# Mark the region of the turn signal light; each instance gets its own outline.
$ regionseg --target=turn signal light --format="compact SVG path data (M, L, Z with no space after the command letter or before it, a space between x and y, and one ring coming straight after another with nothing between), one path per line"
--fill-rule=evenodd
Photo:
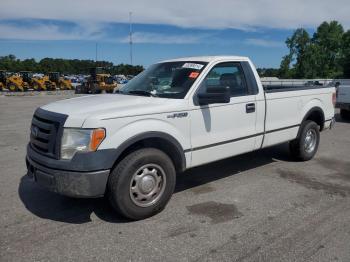
M105 137L105 129L104 129L100 128L102 129L97 129L93 130L91 137L91 139L90 146L91 150L96 151L96 150L100 144L101 144Z

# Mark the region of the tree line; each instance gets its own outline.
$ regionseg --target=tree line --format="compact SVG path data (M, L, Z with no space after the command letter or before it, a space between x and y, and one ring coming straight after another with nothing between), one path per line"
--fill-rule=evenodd
M267 68L263 68L258 71L261 76L275 76L281 78L350 78L350 30L345 31L342 25L337 20L320 24L312 36L303 28L296 29L292 35L285 42L290 52L283 57L279 69Z
M111 62L105 61L81 60L77 59L64 59L44 58L37 62L34 58L21 60L17 59L15 55L8 55L6 56L0 56L0 70L6 70L11 72L28 71L47 74L49 72L59 72L63 74L89 74L89 69L93 67L104 67L108 73L115 75L117 74L130 75L136 75L144 70L143 66L137 65L135 66L127 64L121 64L115 65Z

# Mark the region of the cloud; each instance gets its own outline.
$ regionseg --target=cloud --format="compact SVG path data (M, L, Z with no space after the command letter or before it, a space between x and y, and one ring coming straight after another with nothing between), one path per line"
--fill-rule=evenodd
M64 26L58 24L44 23L39 23L28 23L19 25L14 23L0 23L0 39L32 40L91 40L98 39L104 36L103 31L103 26L99 26L96 23L84 25L84 26L75 24L71 26L68 31Z
M135 32L132 37L133 41L133 43L144 43L165 44L194 44L199 43L207 36L206 34L188 35L184 34L176 35L172 35L156 33L142 32ZM126 37L122 38L121 37L120 42L124 43L128 43L129 41L129 36Z
M0 14L1 19L53 19L83 23L128 23L128 11L133 11L133 19L135 23L173 25L188 28L205 28L222 29L233 28L247 30L261 27L290 29L302 26L307 27L314 27L326 20L338 20L348 29L350 25L350 5L348 0L337 0L336 2L327 0L233 0L218 0L214 1L206 0L180 0L174 1L154 0L150 1L142 0L106 0L102 1L88 0L62 0L58 1L42 0L4 0L1 5Z
M284 46L284 43L282 42L271 40L264 39L258 38L249 38L244 41L244 43L251 45L263 47L280 47Z
M86 40L97 41L102 40L106 42L115 42L115 38L108 34L105 29L110 25L91 23L82 23L78 24L72 23L68 26L63 23L48 21L28 21L25 23L6 22L2 24L0 20L0 39L15 40ZM205 38L209 36L209 34L200 33L194 34L185 34L142 32L134 32L132 36L133 43L172 44L193 44L200 43ZM129 43L129 35L124 33L122 37L116 37L118 43Z

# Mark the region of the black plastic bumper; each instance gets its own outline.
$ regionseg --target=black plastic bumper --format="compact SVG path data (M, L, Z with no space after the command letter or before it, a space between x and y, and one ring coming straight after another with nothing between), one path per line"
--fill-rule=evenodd
M27 175L41 186L42 186L49 190L60 194L69 196L74 197L99 197L104 195L108 178L110 171L106 170L90 172L77 172L60 170L48 168L41 165L33 161L27 156L26 162L27 166Z
M72 197L99 197L104 195L105 193L108 177L115 160L116 154L115 150L111 149L81 154L77 154L70 160L60 160L47 157L37 152L28 143L26 162L28 171L27 175L40 185L48 189L48 190Z

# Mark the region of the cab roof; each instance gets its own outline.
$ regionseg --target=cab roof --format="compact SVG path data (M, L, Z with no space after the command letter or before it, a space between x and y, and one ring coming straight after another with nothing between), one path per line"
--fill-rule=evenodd
M180 58L172 59L161 61L162 62L168 62L185 61L189 61L208 62L225 61L229 60L236 61L249 61L249 59L248 57L238 56L197 56L195 57L184 57Z

